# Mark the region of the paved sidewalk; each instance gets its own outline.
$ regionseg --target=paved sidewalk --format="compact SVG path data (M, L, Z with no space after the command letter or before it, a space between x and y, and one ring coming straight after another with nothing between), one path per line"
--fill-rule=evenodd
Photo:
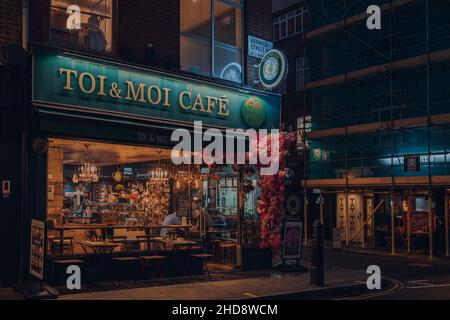
M60 296L59 300L222 300L260 298L271 296L321 290L340 287L353 286L357 285L366 280L366 275L363 270L359 271L334 268L328 268L325 273L326 288L318 288L309 284L309 272L299 272L283 273L272 271L268 272L264 275L258 277L234 280L203 282L195 282L187 284L140 288L98 292L84 293L65 295Z
M23 300L24 298L23 296L15 291L11 288L0 288L0 301L9 300Z

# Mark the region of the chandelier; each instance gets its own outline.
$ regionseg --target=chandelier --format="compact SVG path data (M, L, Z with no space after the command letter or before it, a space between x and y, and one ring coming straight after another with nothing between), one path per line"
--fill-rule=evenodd
M86 151L85 152L85 158L80 165L76 167L72 180L73 183L83 182L88 183L94 183L99 181L100 168L94 164L94 160L89 156L89 150L90 144L85 144Z
M169 171L165 168L163 168L160 158L160 157L162 150L158 150L157 152L158 154L158 167L150 171L149 174L151 180L168 180L170 177L170 175Z
M150 179L157 180L166 180L169 178L169 174L168 171L160 167L159 167L151 171L150 172Z

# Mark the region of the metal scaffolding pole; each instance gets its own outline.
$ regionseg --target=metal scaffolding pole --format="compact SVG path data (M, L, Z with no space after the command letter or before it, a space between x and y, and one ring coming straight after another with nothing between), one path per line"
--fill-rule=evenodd
M320 196L320 220L323 227L324 225L324 201L323 192L321 189Z
M390 204L391 210L391 253L392 255L396 255L396 247L395 240L396 242L395 233L395 216L394 207L395 209L394 202L395 197L393 192L391 195L391 200Z
M395 220L396 216L394 211L395 191L395 183L394 158L394 149L395 145L393 132L392 128L394 119L393 106L393 73L394 69L393 64L393 13L392 0L390 2L390 113L391 121L389 125L390 129L391 147L391 206L391 254L394 255L396 254L396 245L395 224Z
M347 128L346 126L345 141L345 233L346 247L348 247L350 241L349 228L349 214L348 195L348 162L347 164L348 158L348 143Z
M364 218L367 213L367 208L364 197L364 190L362 190L361 193L361 203L362 217ZM365 244L366 240L366 224L363 224L362 229L362 247L365 247L366 243Z
M305 245L307 244L308 240L308 216L307 211L308 213L308 204L307 191L305 187L304 204L304 241Z
M408 205L407 216L407 249L408 255L411 251L411 231L410 214L410 209Z
M305 85L303 89L303 126L302 130L303 158L304 185L304 244L306 245L308 241L308 204L307 189L308 175L307 158L308 154L307 151L306 128L307 99L306 94L306 80ZM302 37L304 46L303 47L304 52L304 57L306 57L306 41L305 34L303 31Z
M433 226L432 207L432 193L429 194L428 205L428 219L429 225L428 224L429 243L429 260L432 261L433 259Z
M448 193L446 190L445 199L445 251L446 249L445 254L448 258L449 254L449 200Z
M432 204L432 183L431 160L431 121L430 117L431 113L430 98L430 50L429 46L430 34L429 29L430 25L429 20L429 0L425 1L426 8L425 12L426 18L426 46L427 60L426 71L427 75L426 88L427 114L427 123L428 157L428 184L429 202L428 206L429 214L428 218L429 226L429 233L428 231L429 239L429 261L433 260L433 227Z

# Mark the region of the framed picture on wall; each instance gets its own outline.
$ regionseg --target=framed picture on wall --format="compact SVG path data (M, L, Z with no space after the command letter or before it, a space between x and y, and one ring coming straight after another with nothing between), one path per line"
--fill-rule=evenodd
M48 185L47 198L50 201L54 201L54 186L52 185Z

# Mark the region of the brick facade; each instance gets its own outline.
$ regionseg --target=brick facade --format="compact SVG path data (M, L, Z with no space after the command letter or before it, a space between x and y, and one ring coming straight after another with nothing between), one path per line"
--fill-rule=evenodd
M4 50L5 47L12 44L21 44L21 0L2 0L0 3L0 48L3 48L0 51L0 64L6 63L6 50Z
M245 59L244 59L246 74L245 81L249 86L261 87L255 84L259 77L256 69L254 66L259 63L259 59L247 56L247 50L248 46L247 41L247 36L251 35L265 40L272 41L272 0L248 0L244 2L245 25L245 32L244 47Z
M29 33L30 41L40 43L48 43L49 39L50 12L50 0L32 0L29 5L30 9Z
M35 139L41 138L40 125L40 116L30 106L30 91L31 83L29 66L26 62L23 50L8 49L15 59L15 63L1 54L2 50L13 44L21 46L22 0L0 0L0 93L4 92L0 107L0 138L0 158L4 165L0 173L0 178L12 181L11 198L0 200L0 212L5 212L8 224L0 225L0 250L9 264L0 264L0 284L4 281L14 283L18 278L28 273L29 218L45 219L47 189L42 187L42 182L48 180L47 153L39 153L30 147ZM114 0L114 25L112 58L130 62L178 71L180 63L180 0ZM243 55L247 56L247 34L268 40L272 40L271 0L244 0L244 22ZM29 0L29 40L33 44L53 45L49 42L50 34L50 0ZM253 67L258 61L245 58L246 82L253 85L256 71Z
M289 131L297 130L297 118L302 117L306 114L310 114L310 105L307 101L308 99L306 96L306 106L305 103L305 98L303 90L298 90L296 87L296 62L297 58L304 57L304 48L303 33L297 34L278 41L274 43L274 46L285 54L288 62L289 71L282 89L283 93L282 103L281 124L282 128ZM302 7L307 8L307 1L298 0L298 1L281 9L273 14L274 19L275 18ZM307 13L303 16L304 28L307 26L308 17Z
M135 0L131 1L115 0L114 7L116 13L114 24L114 57L136 63L152 65L162 68L178 71L180 62L180 38L179 34L180 16L180 0ZM259 63L258 59L252 58L247 58L247 35L252 35L267 40L272 41L272 0L244 0L244 34L243 49L246 74L245 79L246 84L254 86L254 82L257 78L257 73L254 65ZM0 5L0 47L4 47L14 43L20 44L21 38L21 0L1 0ZM30 4L29 38L31 42L49 44L50 0L32 0Z

